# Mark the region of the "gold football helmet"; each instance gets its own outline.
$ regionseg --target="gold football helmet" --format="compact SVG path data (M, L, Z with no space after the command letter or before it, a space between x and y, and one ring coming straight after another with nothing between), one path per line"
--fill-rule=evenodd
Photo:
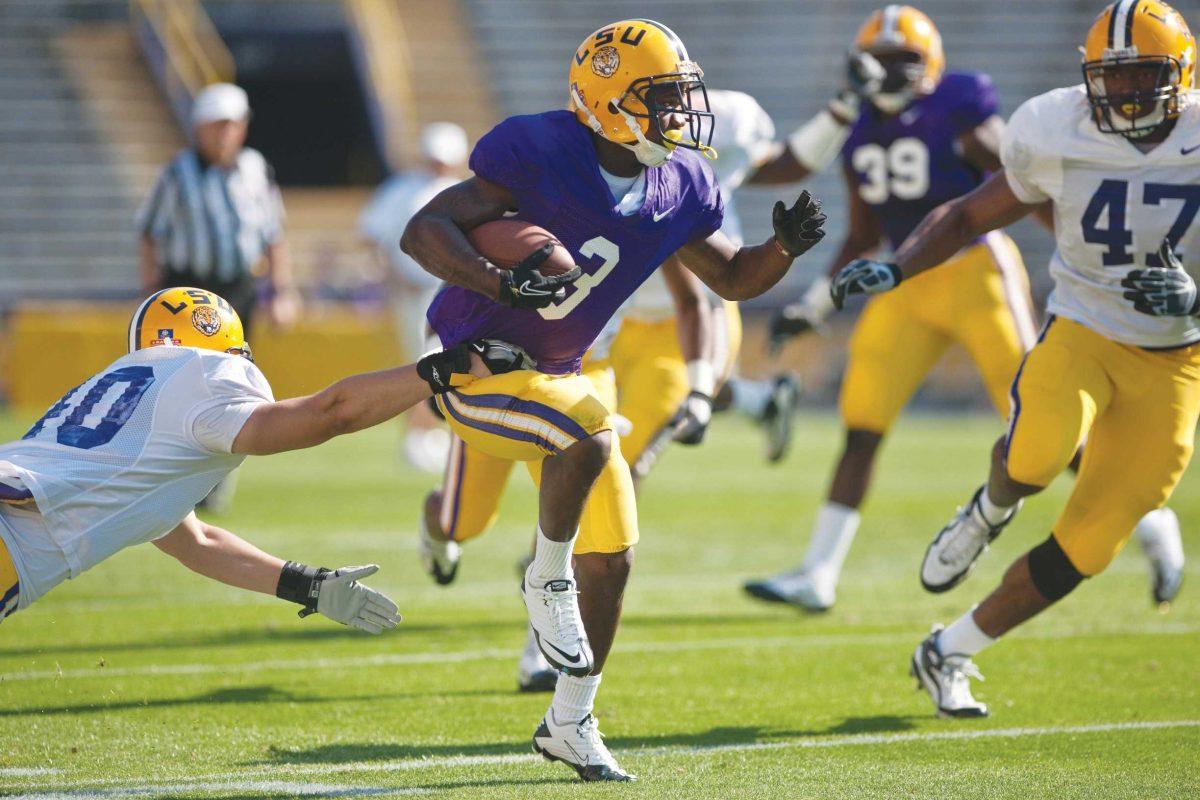
M931 19L921 11L909 5L890 4L873 12L860 29L854 41L854 49L874 55L885 68L886 76L879 91L871 96L871 102L882 111L889 114L899 113L918 96L931 93L935 90L945 70L945 59L941 36Z
M681 40L668 27L650 20L632 19L610 24L589 35L577 49L569 70L570 107L580 121L601 136L633 151L643 165L655 167L668 161L675 147L695 149L715 158L715 153L710 146L714 117L710 111L701 67L690 59Z
M251 350L245 339L242 322L228 302L215 293L190 287L175 287L158 291L142 302L131 318L128 334L128 347L130 352L154 346L174 346L193 347L240 355L253 360Z
M1182 15L1160 0L1118 0L1101 13L1088 32L1083 49L1083 73L1089 102L1099 129L1107 133L1117 133L1132 138L1144 137L1166 122L1177 117L1187 104L1194 86L1196 53L1195 41Z

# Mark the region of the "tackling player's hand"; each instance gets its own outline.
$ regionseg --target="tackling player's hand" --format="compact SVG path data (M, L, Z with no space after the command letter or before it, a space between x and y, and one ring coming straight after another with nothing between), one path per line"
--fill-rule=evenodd
M378 564L335 569L316 568L289 561L283 566L276 591L276 596L303 605L298 615L303 618L314 613L319 613L340 623L374 634L393 628L401 621L396 604L383 594L360 583L358 579L367 577L378 571Z
M670 424L674 430L673 439L681 444L688 445L699 445L703 440L712 417L713 398L702 392L694 390L689 393Z
M531 254L511 269L501 273L497 300L502 304L516 308L539 309L565 298L566 287L578 279L583 272L578 266L562 275L547 276L542 274L538 268L553 254L554 244L548 243Z
M777 201L773 209L772 220L775 233L775 240L780 250L787 256L794 259L805 253L820 241L826 235L823 226L827 218L821 211L821 203L804 190L790 209L786 207L782 201Z
M1132 301L1135 309L1142 313L1153 316L1200 316L1200 297L1195 280L1184 269L1168 240L1164 240L1157 255L1165 267L1131 270L1121 282L1121 286L1130 290L1124 293L1125 298Z
M788 339L822 327L826 319L834 310L830 297L830 280L822 275L812 282L799 301L788 305L779 310L771 321L769 333L769 352L776 353Z
M439 394L470 382L476 378L502 374L521 369L534 369L537 363L521 348L498 340L484 339L470 342L465 342L446 350L430 352L417 362L417 374L428 383L434 394Z
M901 272L895 264L864 259L855 259L841 269L834 277L830 285L830 297L834 308L840 310L848 296L858 294L875 294L885 292L895 288L901 282Z

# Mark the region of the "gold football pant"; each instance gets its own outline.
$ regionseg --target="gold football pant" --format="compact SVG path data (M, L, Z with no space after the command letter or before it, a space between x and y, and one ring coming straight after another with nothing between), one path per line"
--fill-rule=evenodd
M1170 350L1149 350L1114 342L1078 323L1062 318L1050 319L1039 342L1026 357L1012 386L1012 411L1006 442L1006 465L1011 480L1043 488L1065 469L1085 439L1087 443L1073 492L1053 528L1054 536L1077 570L1087 577L1101 572L1124 546L1140 518L1165 504L1178 483L1192 455L1200 404L1200 345Z
M1008 389L1025 352L1032 346L1036 334L1025 269L1016 245L997 231L944 264L904 282L893 291L871 299L863 313L850 340L848 361L840 398L841 414L846 428L884 434L949 345L956 342L964 347L980 372L989 395L1001 416L1008 416Z

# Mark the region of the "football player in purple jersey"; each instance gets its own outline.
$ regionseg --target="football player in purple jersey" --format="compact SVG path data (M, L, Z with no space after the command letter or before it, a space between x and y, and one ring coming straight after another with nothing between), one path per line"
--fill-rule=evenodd
M650 20L627 20L603 27L582 42L569 67L571 109L506 119L479 141L469 161L475 176L441 193L412 218L401 241L402 249L447 284L430 306L428 320L446 346L479 339L501 340L526 352L529 368L478 380L442 395L438 404L463 444L501 458L530 462L540 489L536 552L522 583L522 593L537 640L548 661L562 673L551 706L534 735L534 748L548 759L568 762L584 780L631 780L604 745L591 711L616 630L638 533L632 479L613 432L611 414L579 372L581 357L617 309L664 260L677 252L688 267L721 297L740 300L761 295L781 279L796 258L822 239L825 216L806 191L790 208L778 202L773 212L774 236L760 245L736 247L719 231L723 217L721 193L705 158L716 157L709 145L712 123L700 69L673 31ZM574 256L579 269L557 277L538 271L549 251L541 249L509 271L496 267L469 245L465 231L515 211L520 218L550 231Z

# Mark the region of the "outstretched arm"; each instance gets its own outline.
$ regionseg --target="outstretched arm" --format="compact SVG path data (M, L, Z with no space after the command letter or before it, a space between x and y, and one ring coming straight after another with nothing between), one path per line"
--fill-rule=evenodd
M294 601L304 606L301 616L316 612L349 626L372 633L395 627L400 621L396 605L384 595L357 582L357 578L372 574L379 568L375 565L327 570L308 567L294 562L286 562L261 550L228 531L201 521L193 511L170 533L153 542L158 548L198 574L229 585Z
M806 252L823 238L825 217L818 202L804 190L790 210L778 201L773 211L774 236L761 245L736 247L720 230L702 239L693 240L678 251L682 263L723 299L739 301L757 297L775 285L789 269L794 259Z

